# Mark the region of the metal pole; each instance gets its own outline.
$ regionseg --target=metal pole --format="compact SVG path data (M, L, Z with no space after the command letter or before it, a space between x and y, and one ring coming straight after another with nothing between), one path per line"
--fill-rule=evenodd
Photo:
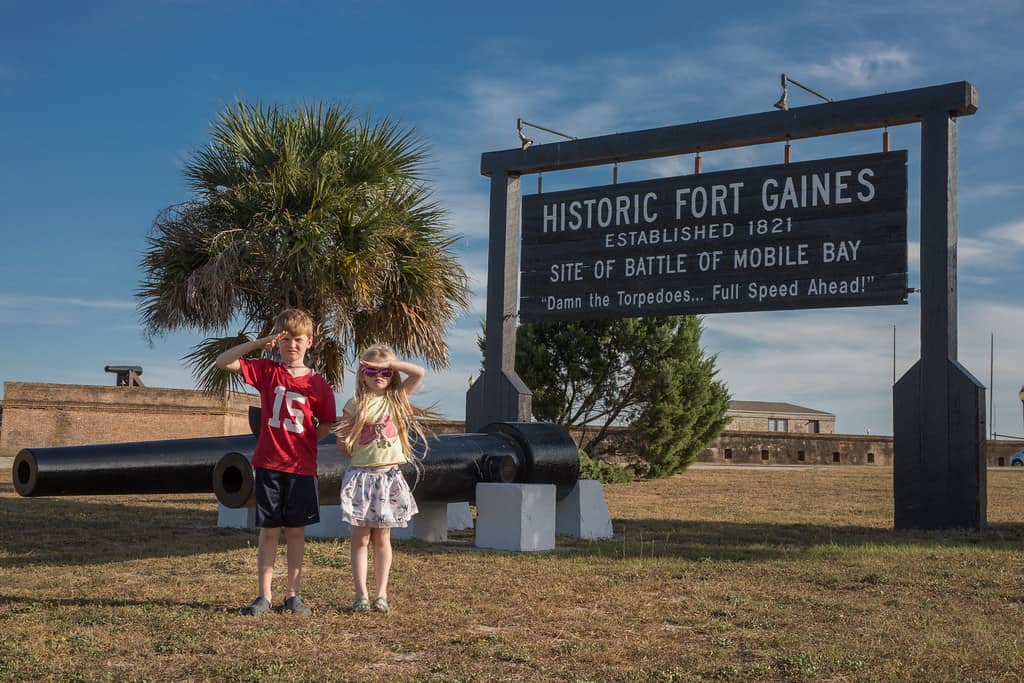
M990 423L989 439L991 440L995 430L995 416L993 408L993 401L995 392L994 383L994 332L992 332L990 342L990 367L989 400L989 425Z
M896 324L893 327L893 349L892 380L892 384L895 385L896 381Z
M1019 398L1021 399L1022 405L1022 423L1024 423L1024 386L1023 384L1019 393Z

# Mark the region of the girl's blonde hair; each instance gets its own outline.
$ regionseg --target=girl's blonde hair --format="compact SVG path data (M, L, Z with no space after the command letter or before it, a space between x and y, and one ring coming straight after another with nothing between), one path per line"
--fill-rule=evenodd
M384 399L391 419L395 426L407 461L414 462L415 458L410 444L409 431L414 432L421 440L424 455L427 447L425 431L415 417L420 411L410 403L402 385L402 379L396 370L392 375L385 391ZM344 438L348 449L351 453L358 443L361 434L368 421L368 399L364 381L361 376L357 376L355 392L355 413L347 426L348 432ZM394 360L398 358L391 348L382 344L374 344L365 350L359 359L373 362ZM363 372L361 366L356 373Z

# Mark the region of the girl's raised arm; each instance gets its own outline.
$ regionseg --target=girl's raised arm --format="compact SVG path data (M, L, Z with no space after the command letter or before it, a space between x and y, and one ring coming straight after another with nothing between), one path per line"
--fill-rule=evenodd
M406 361L394 360L389 364L392 370L402 373L405 377L402 383L403 390L407 396L412 394L422 381L425 375L425 369L415 364Z

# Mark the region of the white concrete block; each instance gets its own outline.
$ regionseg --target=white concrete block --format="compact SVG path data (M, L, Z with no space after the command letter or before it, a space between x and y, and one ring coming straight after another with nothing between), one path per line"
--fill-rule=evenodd
M515 484L479 483L476 487L477 518L476 522L475 545L481 548L522 551L552 550L555 546L555 486L551 484Z
M473 528L473 521L469 503L427 503L420 505L420 512L413 517L408 527L392 529L392 536L397 539L414 538L430 542L447 542L447 530ZM337 505L320 506L320 522L305 527L306 536L313 538L351 538L351 526L341 520L340 511ZM229 508L218 502L217 526L223 528L255 529L255 508Z
M408 526L404 528L393 528L390 535L395 539L406 539L413 538L429 542L447 542L448 518L448 505L444 503L425 503L418 504L419 510L417 514L412 517Z
M349 525L341 521L340 512L338 505L325 505L320 507L320 522L305 527L305 537L320 538L348 538L351 534ZM256 513L254 508L229 508L218 502L218 511L217 526L229 528L256 529L255 520Z
M348 538L352 535L350 525L342 521L340 507L336 505L320 505L320 522L305 527L305 536L311 538Z
M229 508L218 501L217 526L221 528L230 528L255 529L255 508Z
M447 506L448 530L457 530L472 529L474 524L469 502L460 502L458 503L449 503Z
M612 525L600 480L580 480L567 497L556 502L556 534L585 539L611 538L613 534Z

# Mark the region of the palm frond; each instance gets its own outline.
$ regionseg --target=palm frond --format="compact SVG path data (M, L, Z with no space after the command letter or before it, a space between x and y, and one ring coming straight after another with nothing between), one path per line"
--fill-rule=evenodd
M215 360L223 352L245 342L250 341L250 337L242 331L234 336L215 338L207 338L195 345L191 351L184 358L185 362L191 369L199 390L217 394L222 394L229 391L241 391L246 386L240 374L222 370L216 366ZM252 354L254 358L258 354Z

